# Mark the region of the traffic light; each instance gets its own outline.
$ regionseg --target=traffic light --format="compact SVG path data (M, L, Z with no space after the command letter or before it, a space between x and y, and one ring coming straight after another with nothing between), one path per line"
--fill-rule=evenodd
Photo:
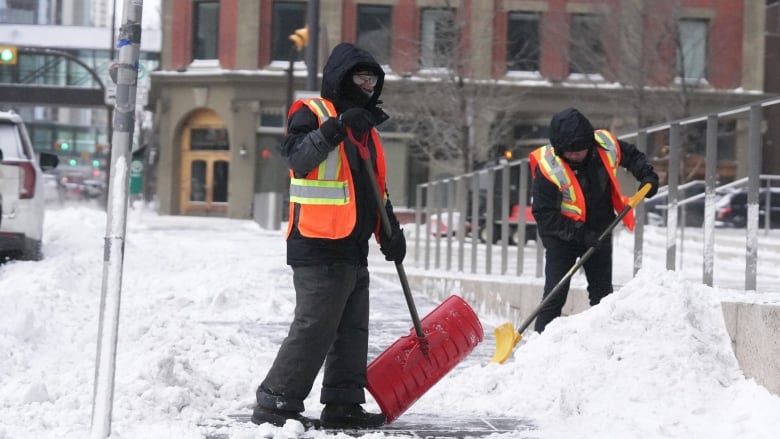
M55 149L59 151L68 151L70 147L69 148L69 143L66 141L56 141L54 145Z
M289 38L293 43L297 51L301 51L305 47L307 46L308 40L308 26L304 26L306 27L300 28L295 30L293 34L289 35Z
M18 61L18 50L16 46L0 45L0 64L5 65L16 65Z

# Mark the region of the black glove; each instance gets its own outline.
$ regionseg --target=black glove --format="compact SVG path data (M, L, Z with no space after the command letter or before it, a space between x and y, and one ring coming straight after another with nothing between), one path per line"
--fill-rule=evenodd
M334 146L340 144L344 139L344 133L340 123L336 118L330 118L323 123L320 127L320 131L325 138L327 142Z
M346 128L350 128L355 134L364 133L371 129L376 124L376 120L370 111L364 108L357 107L355 108L351 108L339 115L338 120L344 132L346 132Z
M385 257L385 260L389 261L393 261L398 263L402 263L406 253L406 241L402 228L398 227L393 229L392 236L388 237L385 233L380 233L380 249Z
M392 235L388 236L384 231L384 227L381 228L380 237L380 248L387 261L394 261L398 263L402 262L406 253L406 240L397 218L394 213L392 205L389 200L386 200L385 208L390 225Z
M654 196L658 191L659 184L658 175L652 174L647 176L642 179L639 187L642 188L646 184L650 184L651 186L650 190L646 194L645 198L650 198Z

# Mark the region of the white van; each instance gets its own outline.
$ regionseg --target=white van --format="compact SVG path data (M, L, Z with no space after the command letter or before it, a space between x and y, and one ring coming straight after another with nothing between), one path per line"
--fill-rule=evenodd
M0 223L0 253L28 260L40 260L42 256L42 241L45 206L43 180L43 170L54 168L58 163L58 157L54 154L41 152L38 162L23 121L20 116L11 111L0 111L0 148L2 155L0 162L0 198L2 205Z

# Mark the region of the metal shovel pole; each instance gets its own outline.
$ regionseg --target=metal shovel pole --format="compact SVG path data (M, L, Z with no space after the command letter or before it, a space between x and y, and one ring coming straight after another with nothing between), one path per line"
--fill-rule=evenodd
M353 136L351 129L347 128L347 135L350 140L357 145L362 160L370 181L381 219L381 225L386 236L392 236L392 230L389 218L385 208L383 195L380 193L376 177L370 157L370 152L367 145L368 136L368 132L363 135L360 141ZM414 326L416 334L420 339L424 339L425 337L419 317L404 268L401 262L395 260L395 265Z

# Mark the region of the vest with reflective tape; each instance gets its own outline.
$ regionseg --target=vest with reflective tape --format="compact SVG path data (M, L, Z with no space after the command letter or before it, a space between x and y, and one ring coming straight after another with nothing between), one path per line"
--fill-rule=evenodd
M348 236L354 230L356 219L355 188L345 149L345 145L342 141L337 147L332 150L324 161L302 178L297 178L291 169L289 216L287 234L289 238L295 219L295 204L300 206L297 219L297 227L302 236L314 238L340 239ZM337 114L333 105L330 101L320 98L295 101L287 114L291 115L305 105L317 116L319 125ZM376 148L376 175L380 193L385 193L385 159L376 129L371 129L371 137Z
M567 162L563 160L554 153L554 148L550 145L546 145L533 151L529 156L531 168L534 172L538 168L546 178L557 186L562 193L561 210L562 214L577 221L586 222L586 206L583 193L575 174ZM611 183L611 196L614 209L618 212L622 211L628 203L628 198L622 195L617 177L617 171L620 161L621 153L618 141L612 133L606 130L595 130L594 137L598 144L597 152L608 173ZM623 222L629 230L634 230L634 219L633 210L623 217Z

